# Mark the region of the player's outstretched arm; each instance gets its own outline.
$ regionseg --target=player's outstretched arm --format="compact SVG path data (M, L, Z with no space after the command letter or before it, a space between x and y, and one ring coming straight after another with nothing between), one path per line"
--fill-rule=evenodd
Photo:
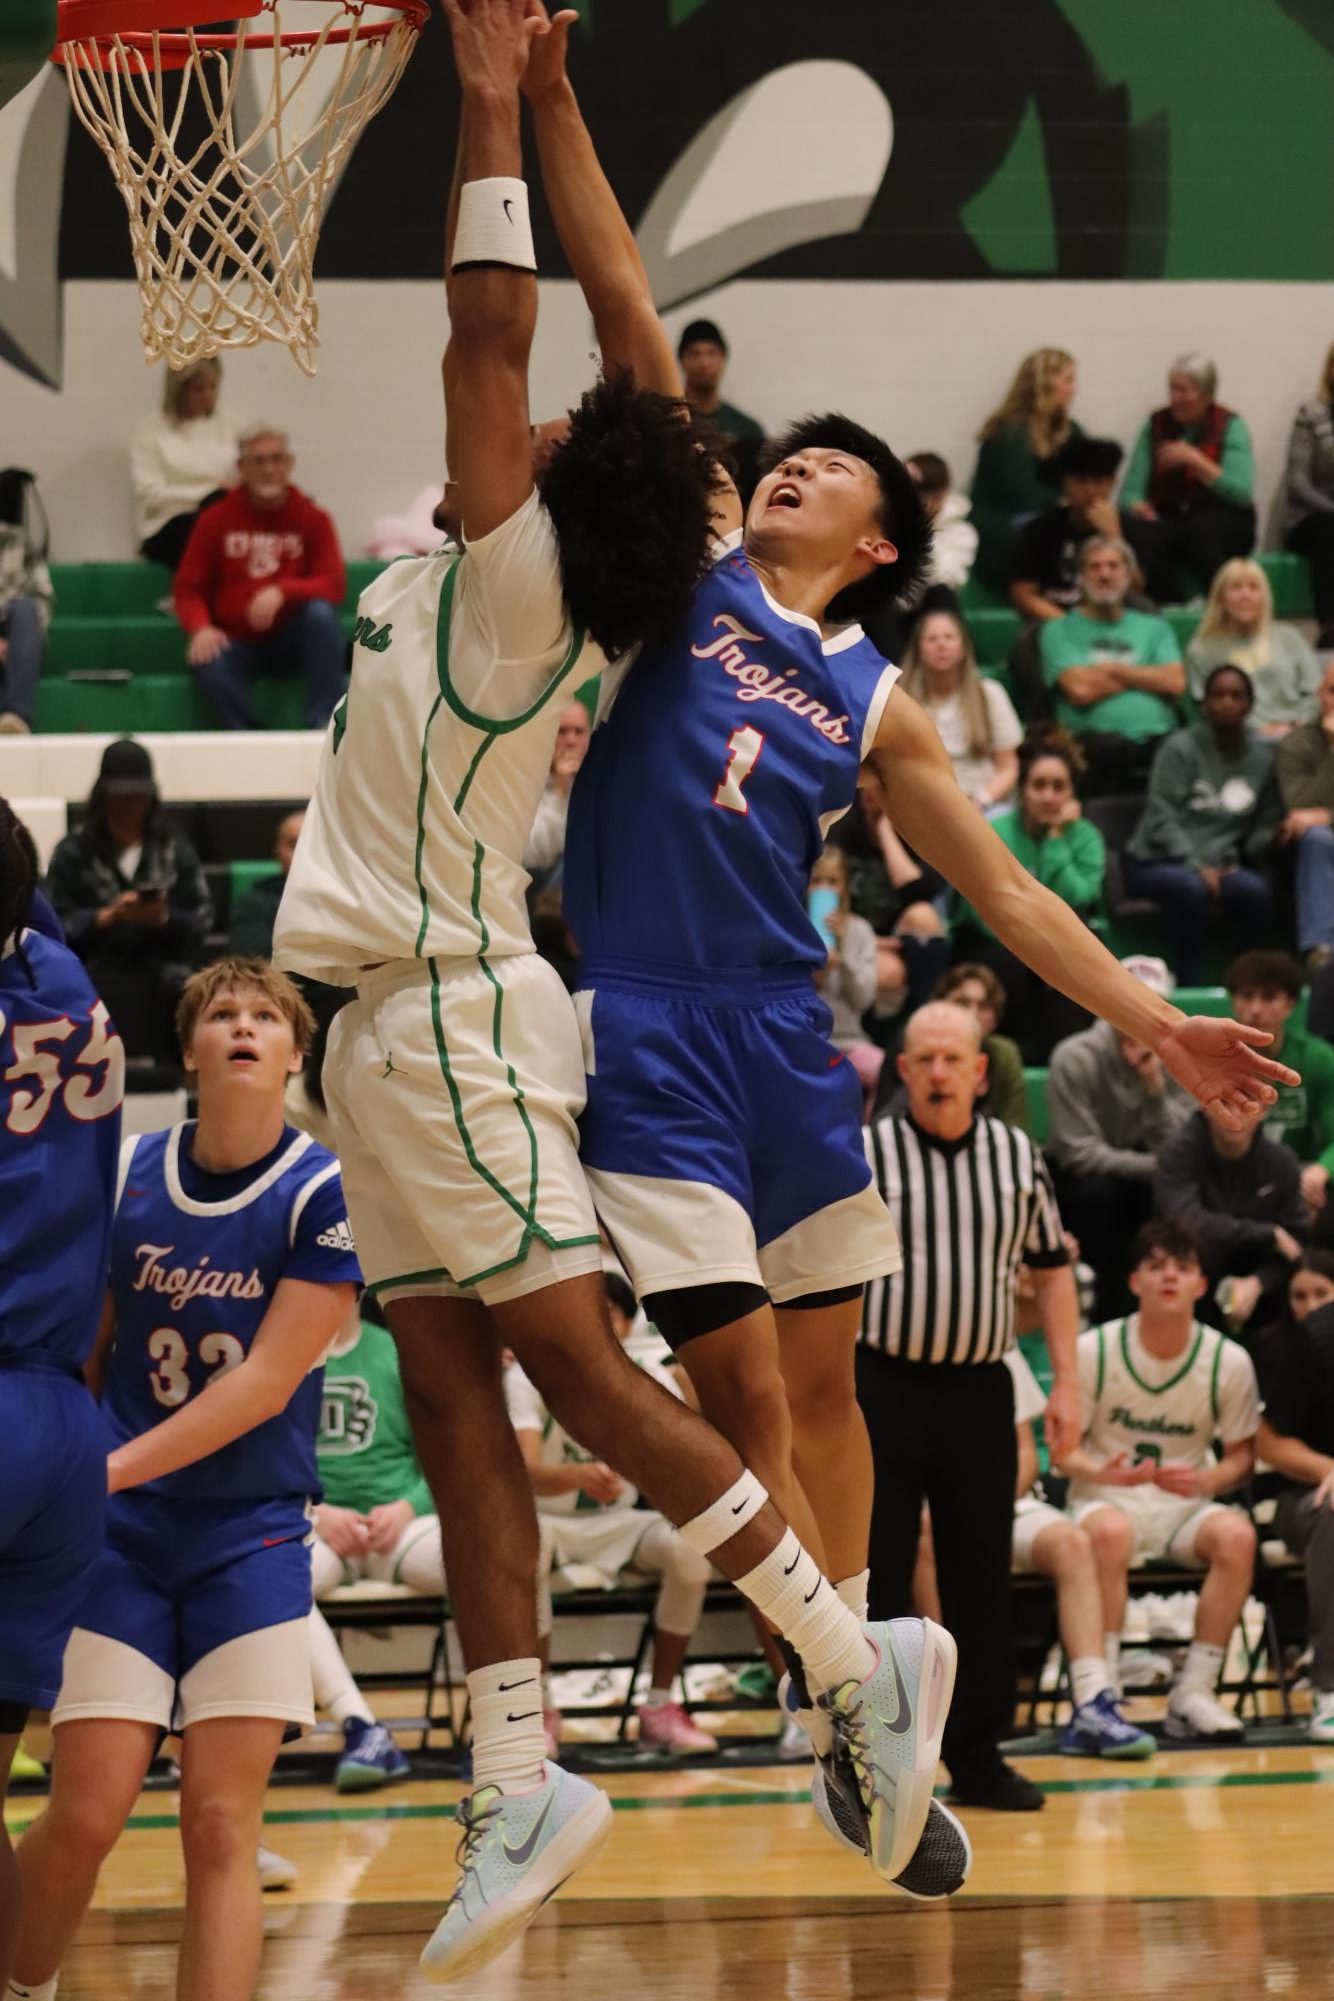
M934 866L984 918L1004 944L1047 983L1156 1051L1171 1075L1226 1122L1240 1129L1276 1099L1275 1085L1299 1083L1296 1073L1259 1052L1273 1037L1226 1020L1186 1016L1124 969L1073 910L1027 873L959 789L950 760L928 715L898 686L891 692L869 760L886 791L893 823L912 848Z
M352 1283L323 1284L289 1277L281 1280L244 1361L219 1376L165 1420L111 1452L108 1462L110 1492L122 1491L197 1463L283 1411L307 1373L318 1367L357 1295Z
M538 23L526 14L525 0L441 0L450 27L463 100L459 197L451 206L452 252L448 281L450 336L446 367L451 469L460 488L463 526L468 538L478 540L515 515L533 489L527 378L537 310L537 287L522 168L519 85Z
M640 387L679 397L683 387L677 361L654 304L650 284L632 232L602 168L566 70L568 35L578 16L572 9L560 10L550 22L542 0L529 0L530 13L539 22L522 88L531 105L546 198L563 249L593 318L604 370L630 369Z

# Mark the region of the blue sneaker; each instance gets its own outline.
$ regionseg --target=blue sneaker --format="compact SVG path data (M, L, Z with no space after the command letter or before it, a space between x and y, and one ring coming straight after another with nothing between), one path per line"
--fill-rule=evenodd
M1060 1747L1063 1754L1127 1760L1136 1760L1150 1757L1157 1748L1155 1737L1125 1719L1111 1690L1105 1689L1088 1702L1074 1708L1070 1719L1061 1732Z
M432 1977L446 1982L474 1972L495 1958L525 1929L540 1908L579 1867L599 1851L612 1829L612 1802L602 1791L580 1778L548 1762L544 1787L530 1794L507 1796L493 1786L485 1786L460 1802L457 1816L462 1832L458 1855L460 1875L446 1911L422 1954L421 1966Z
M953 1638L934 1621L903 1618L862 1626L877 1655L876 1667L862 1683L848 1682L820 1699L831 1715L835 1733L835 1768L846 1768L855 1784L869 1859L879 1875L892 1884L913 1862L930 1812L942 1738L954 1685L958 1653Z
M336 1791L341 1794L371 1791L411 1777L411 1767L390 1733L384 1726L357 1718L348 1718L344 1724L345 1747L336 1767L335 1780Z

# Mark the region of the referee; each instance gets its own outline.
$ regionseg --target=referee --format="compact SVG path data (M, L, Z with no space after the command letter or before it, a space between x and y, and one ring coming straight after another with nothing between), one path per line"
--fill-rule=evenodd
M874 1451L875 1487L870 1544L870 1616L884 1619L909 1613L923 1502L929 1503L942 1610L959 1648L958 1681L943 1745L955 1802L1018 1811L1042 1807L1042 1792L1002 1760L998 1745L1012 1730L1014 1707L1011 1550L1018 1454L1012 1379L1002 1358L1014 1342L1016 1284L1021 1263L1030 1269L1055 1378L1046 1418L1052 1451L1078 1440L1080 1422L1075 1353L1079 1322L1076 1288L1047 1169L1027 1134L975 1110L987 1074L977 1021L961 1006L938 1001L911 1017L898 1063L907 1093L908 1115L883 1117L869 1133L878 1183L898 1228L905 1258L902 1272L868 1286L857 1360L858 1393Z

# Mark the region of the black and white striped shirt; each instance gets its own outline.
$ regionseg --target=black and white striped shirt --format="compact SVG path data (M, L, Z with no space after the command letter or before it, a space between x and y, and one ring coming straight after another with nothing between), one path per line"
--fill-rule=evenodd
M1052 1269L1069 1263L1050 1175L1040 1152L1025 1133L991 1116L978 1116L967 1134L953 1142L927 1135L909 1117L885 1117L871 1127L871 1149L878 1186L893 1216L904 1252L901 1272L872 1282L867 1288L860 1339L866 1345L907 1360L963 1364L999 1361L1014 1342L1016 1282L1021 1264Z

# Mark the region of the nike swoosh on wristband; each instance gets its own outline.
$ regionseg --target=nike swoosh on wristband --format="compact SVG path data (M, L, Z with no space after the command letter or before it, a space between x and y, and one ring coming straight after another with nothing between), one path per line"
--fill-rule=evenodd
M525 1720L529 1720L541 1714L541 1710L533 1712L527 1712L517 1715L507 1712L507 1722L514 1723Z
M735 1515L741 1514L747 1503L744 1499L743 1502L731 1508L731 1512Z
M823 1581L820 1577L810 1593L804 1595L804 1603L809 1605L817 1594Z
M786 1576L791 1576L800 1562L800 1551L798 1556L794 1558L793 1563L789 1566L784 1566L783 1573Z
M502 203L503 209L508 220L513 224L513 216L511 212L513 204L511 198L505 198Z
M522 1843L515 1848L502 1838L502 1845L506 1858L512 1865L521 1866L531 1858L550 1814L554 1799L554 1795L547 1800L537 1821Z
M502 1683L498 1685L498 1692L512 1692L522 1686L535 1686L535 1677L526 1677L516 1683L510 1684Z

